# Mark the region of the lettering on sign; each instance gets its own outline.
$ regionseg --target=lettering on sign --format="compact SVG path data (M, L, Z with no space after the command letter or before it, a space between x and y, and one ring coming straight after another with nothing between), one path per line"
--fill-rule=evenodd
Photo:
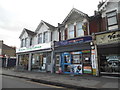
M96 41L98 45L103 44L108 44L115 43L119 43L120 41L120 31L116 32L114 32L102 34L100 35L96 35Z

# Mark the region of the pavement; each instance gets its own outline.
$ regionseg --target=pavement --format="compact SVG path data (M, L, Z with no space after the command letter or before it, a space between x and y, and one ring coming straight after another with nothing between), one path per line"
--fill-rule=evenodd
M80 75L74 76L66 74L59 74L51 73L41 72L25 71L20 71L12 69L0 69L2 70L2 74L1 72L0 74L10 76L22 78L31 80L31 81L43 83L48 84L59 86L68 87L66 88L80 89L80 88L88 90L108 90L106 89L113 90L120 90L120 78L118 77L99 77L88 75Z

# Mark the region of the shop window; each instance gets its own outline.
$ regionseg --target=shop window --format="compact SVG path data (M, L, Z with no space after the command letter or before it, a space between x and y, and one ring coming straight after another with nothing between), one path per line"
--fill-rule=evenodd
M38 35L38 44L42 43L42 33L41 33L39 34Z
M43 43L47 43L48 41L48 32L44 32L43 39Z
M81 52L71 52L72 56L72 64L81 64L82 62L82 54L79 53Z
M71 66L69 65L64 65L64 72L70 72Z
M68 25L69 37L70 38L74 38L74 26L75 25L71 24L69 25Z
M60 56L58 55L56 55L56 64L60 64Z
M112 72L110 73L116 73L120 72L120 55L108 55L104 56L101 56L100 59L100 66L101 72L110 72L108 73Z
M109 30L118 28L117 16L116 9L115 11L109 12L105 15L107 15L108 29Z
M68 55L64 55L64 63L70 63L71 61L70 56Z
M84 32L82 28L82 23L81 22L77 22L76 26L77 30L77 37L84 36Z

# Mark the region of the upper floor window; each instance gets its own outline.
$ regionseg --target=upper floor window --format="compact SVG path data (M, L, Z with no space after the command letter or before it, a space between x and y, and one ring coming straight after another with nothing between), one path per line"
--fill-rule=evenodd
M43 39L43 43L47 43L48 41L48 32L44 32Z
M68 25L68 29L69 35L68 33L69 37L70 38L74 38L74 26L75 25L72 24Z
M22 39L21 42L21 47L25 46L24 45L24 39Z
M105 15L107 15L107 20L108 24L107 22L108 26L108 30L119 28L117 26L118 22L117 21L117 16L116 9L115 11L109 12Z
M25 38L25 42L24 46L26 47L28 44L28 38Z
M61 33L61 40L64 40L65 34L64 30L62 30Z
M41 43L42 43L42 33L38 34L38 44Z
M82 22L77 22L76 27L77 37L84 36L84 32L82 28Z
M32 38L30 38L30 47L32 44Z

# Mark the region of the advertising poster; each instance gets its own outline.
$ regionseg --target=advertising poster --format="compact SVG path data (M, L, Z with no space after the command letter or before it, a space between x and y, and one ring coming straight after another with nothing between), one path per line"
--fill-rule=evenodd
M82 65L80 64L73 64L75 65L71 65L71 71L70 69L71 73L78 74L82 74Z
M92 69L91 66L85 66L83 67L84 73L92 73Z
M93 50L92 49L91 54L92 66L93 69L96 69L96 65L95 54L95 50Z
M96 75L96 63L97 63L95 59L95 50L93 50L91 51L91 55L92 65L93 75Z

